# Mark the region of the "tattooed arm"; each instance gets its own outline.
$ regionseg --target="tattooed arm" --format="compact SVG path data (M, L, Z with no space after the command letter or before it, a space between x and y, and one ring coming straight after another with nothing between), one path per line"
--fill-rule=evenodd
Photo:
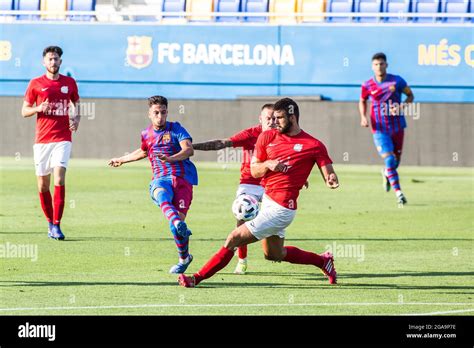
M213 151L222 149L228 147L232 147L233 143L230 139L219 139L217 140L211 140L206 142L193 144L193 148L196 150L209 151Z

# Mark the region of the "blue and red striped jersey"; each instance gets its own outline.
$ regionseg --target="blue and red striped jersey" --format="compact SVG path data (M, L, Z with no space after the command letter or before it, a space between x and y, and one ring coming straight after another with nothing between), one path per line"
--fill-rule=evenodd
M389 114L390 106L396 103L396 104L400 105L402 92L407 85L406 81L402 77L395 75L387 74L385 80L379 83L374 77L362 84L361 93L361 99L366 100L370 97L372 103L371 110L371 126L373 132L379 131L385 133L392 134L406 128L406 121L401 109L399 115L394 116Z
M151 164L153 175L153 179L161 178L165 178L174 176L183 178L193 185L197 185L198 181L197 170L193 163L189 159L172 163L160 161L156 155L163 154L167 156L171 156L181 151L180 142L186 139L192 140L192 138L185 128L181 126L179 122L166 122L165 127L161 130L155 130L152 125L141 132L142 150L147 152Z

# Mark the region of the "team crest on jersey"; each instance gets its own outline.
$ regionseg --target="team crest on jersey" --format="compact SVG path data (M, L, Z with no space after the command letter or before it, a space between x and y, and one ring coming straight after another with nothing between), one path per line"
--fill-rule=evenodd
M162 138L162 142L164 143L168 143L172 140L171 139L170 133L165 133Z
M389 88L390 92L394 92L396 89L395 85L391 84L393 85L390 85Z
M295 144L294 146L294 150L297 152L301 152L302 148L303 150L303 145L301 144Z
M68 86L63 86L61 87L61 91L63 94L67 94L68 92Z
M126 54L127 63L132 67L137 69L141 69L146 67L150 65L152 61L153 54L152 43L152 37L146 36L131 36L127 37L128 43Z

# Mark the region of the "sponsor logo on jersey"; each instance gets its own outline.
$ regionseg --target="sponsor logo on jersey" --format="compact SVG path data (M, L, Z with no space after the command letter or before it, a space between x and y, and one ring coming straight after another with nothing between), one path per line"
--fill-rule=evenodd
M302 148L303 150L303 145L301 144L295 144L293 149L297 152L301 152Z

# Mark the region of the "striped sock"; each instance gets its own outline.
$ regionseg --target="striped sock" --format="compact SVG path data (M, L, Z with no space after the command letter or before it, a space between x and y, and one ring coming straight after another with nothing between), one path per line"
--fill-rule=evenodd
M178 234L176 229L171 223L170 225L170 229L172 233L178 250L179 258L183 260L187 258L189 255L189 237L183 237L179 235Z
M178 223L181 222L178 212L174 206L167 201L165 201L160 204L160 207L164 215L174 227L177 227Z
M394 168L387 168L386 171L387 177L391 185L395 192L399 191L401 189L399 181L398 173L396 169Z

